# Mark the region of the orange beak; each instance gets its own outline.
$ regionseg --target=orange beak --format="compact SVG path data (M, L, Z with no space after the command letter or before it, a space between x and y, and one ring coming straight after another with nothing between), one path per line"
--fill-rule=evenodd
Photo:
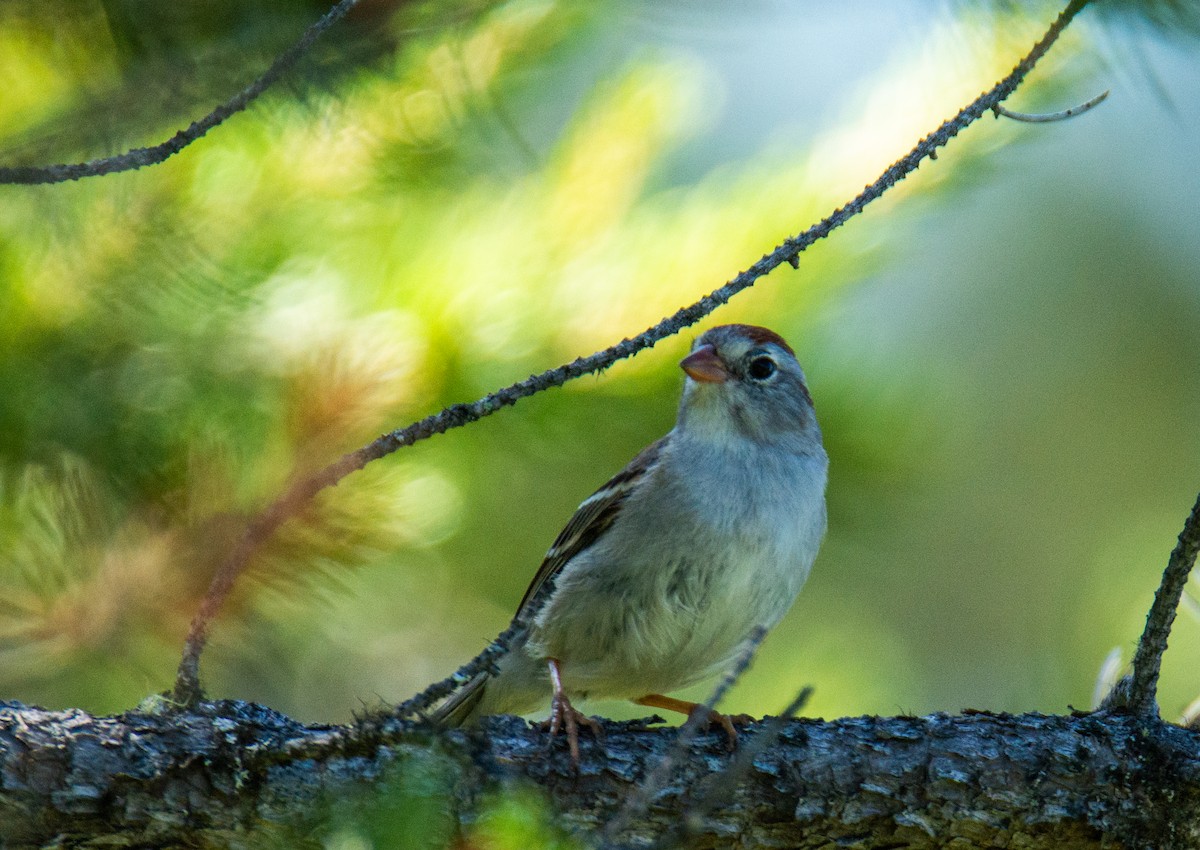
M714 346L710 345L703 345L695 350L681 361L680 366L693 380L703 383L720 383L730 379L730 374L716 353Z

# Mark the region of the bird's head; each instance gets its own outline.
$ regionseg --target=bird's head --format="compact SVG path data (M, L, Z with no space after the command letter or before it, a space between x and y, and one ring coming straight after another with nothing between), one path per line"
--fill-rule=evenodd
M777 333L762 327L738 324L713 327L696 340L689 355L679 364L688 376L680 406L678 427L693 435L724 441L745 438L765 444L795 443L800 451L806 443L820 444L820 433L803 371L790 346Z

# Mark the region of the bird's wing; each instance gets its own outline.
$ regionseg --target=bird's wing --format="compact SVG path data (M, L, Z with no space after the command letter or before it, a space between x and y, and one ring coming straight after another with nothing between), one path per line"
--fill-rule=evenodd
M430 719L436 724L446 727L454 728L463 726L475 717L477 708L482 700L490 676L486 671L475 676L460 690L451 696L430 715Z
M546 583L556 577L571 559L591 546L614 523L626 498L657 462L667 436L646 448L627 466L582 503L551 546L520 603L516 617L529 616L535 599ZM445 726L461 726L476 716L491 676L485 671L474 677L470 682L438 708L431 716L434 721Z
M522 617L529 613L528 608L548 580L556 578L569 561L592 545L616 520L627 497L657 462L668 437L663 437L643 450L620 472L612 478L581 504L551 546L520 603L516 617Z

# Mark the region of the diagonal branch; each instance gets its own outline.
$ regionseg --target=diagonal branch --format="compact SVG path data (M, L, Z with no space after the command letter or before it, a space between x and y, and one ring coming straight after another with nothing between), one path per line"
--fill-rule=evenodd
M687 846L687 839L693 839L704 830L707 817L716 809L735 797L738 787L752 770L755 761L777 743L789 722L794 719L810 698L813 691L812 686L804 686L780 716L764 718L754 737L746 744L741 746L726 766L698 788L698 793L692 795L683 812L647 850L670 850ZM603 844L601 850L608 850Z
M1120 700L1131 712L1141 715L1157 715L1156 692L1162 656L1165 651L1180 598L1200 549L1200 495L1197 500L1178 538L1177 544L1171 554L1153 603L1133 661L1133 671L1127 694Z
M672 745L647 775L635 792L629 796L621 810L605 827L602 834L602 844L608 844L631 824L642 817L654 798L667 783L675 769L677 763L685 757L703 726L709 722L710 714L728 691L746 671L767 633L767 629L759 624L754 630L740 656L698 710L692 712L685 723L681 726Z
M887 169L852 200L795 237L789 238L726 284L636 336L595 353L522 380L471 403L456 404L415 423L382 436L312 476L296 483L248 527L239 545L220 566L190 629L175 683L174 699L187 706L200 698L198 673L200 656L207 641L211 620L217 615L234 584L258 548L283 523L322 490L369 463L406 446L478 420L531 395L615 364L694 324L785 262L798 267L800 253L841 226L918 168L922 160L935 157L937 151L978 118L1011 95L1089 0L1072 0L1009 74L941 125Z
M150 147L134 148L120 154L80 163L42 166L14 166L0 167L0 184L51 184L127 171L161 163L200 138L233 115L245 109L297 63L320 37L357 5L360 0L342 0L308 28L297 42L281 53L264 73L232 98L218 105L208 114L166 140Z

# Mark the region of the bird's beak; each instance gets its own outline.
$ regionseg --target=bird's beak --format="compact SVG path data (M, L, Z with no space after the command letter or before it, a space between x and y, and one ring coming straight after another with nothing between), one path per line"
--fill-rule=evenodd
M697 348L681 361L680 366L694 381L705 383L722 383L730 378L730 373L717 355L714 346L707 344Z

